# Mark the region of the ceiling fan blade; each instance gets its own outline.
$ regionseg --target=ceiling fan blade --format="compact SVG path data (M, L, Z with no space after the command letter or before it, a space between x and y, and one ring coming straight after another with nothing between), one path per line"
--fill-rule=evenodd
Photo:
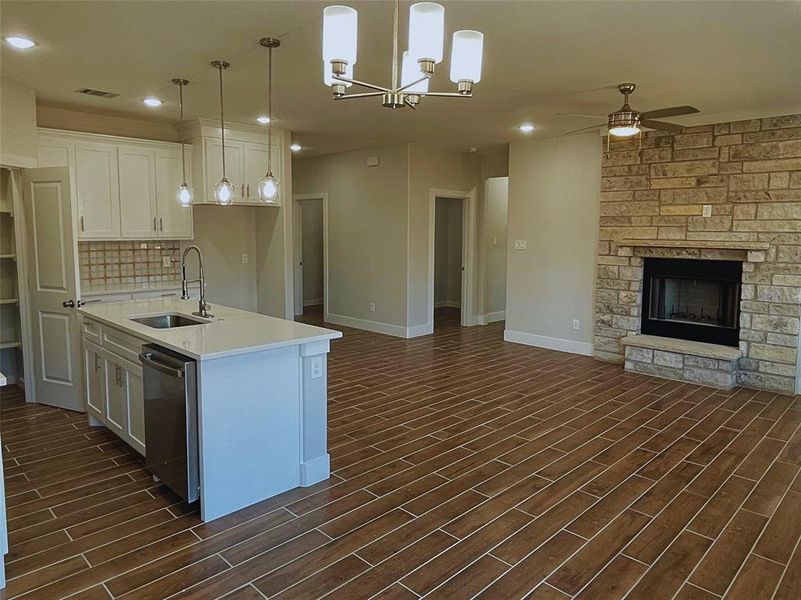
M647 119L669 117L696 113L700 112L696 107L686 106L680 106L670 107L648 111L641 113L641 119Z
M587 118L596 118L601 119L606 118L606 115L591 115L587 114L565 113L557 113L557 115L562 116L578 117Z
M606 125L606 123L599 123L599 124L567 132L565 135L568 135L583 132L592 130L596 130Z
M684 127L676 124L660 121L645 119L647 120L641 120L641 125L648 128L672 132L676 132L681 131Z

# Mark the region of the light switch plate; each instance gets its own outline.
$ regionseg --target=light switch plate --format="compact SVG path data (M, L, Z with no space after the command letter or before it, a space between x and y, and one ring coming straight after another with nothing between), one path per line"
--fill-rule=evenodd
M527 245L527 241L525 240L515 239L514 242L514 249L517 250L525 250Z
M702 212L702 216L705 217L711 217L712 215L712 205L708 204L704 205L703 204Z
M165 257L162 257L162 266L165 268L169 268L171 265L172 261L171 257L167 256L163 256Z
M241 263L244 264L248 264L249 260L249 255L246 253L242 253L241 256Z
M313 357L311 360L310 377L313 379L322 377L322 357Z

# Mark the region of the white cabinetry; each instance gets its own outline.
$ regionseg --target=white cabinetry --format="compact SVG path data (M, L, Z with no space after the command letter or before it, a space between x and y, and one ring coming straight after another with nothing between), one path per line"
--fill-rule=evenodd
M226 169L226 176L234 189L233 204L259 205L266 206L258 198L258 181L267 171L268 150L266 129L241 125L237 125L226 129L225 153ZM222 151L219 127L203 118L191 124L190 130L193 142L193 164L201 168L202 176L198 176L196 180L202 183L195 189L196 203L214 204L214 186L222 179ZM282 192L292 188L286 184L290 174L288 163L288 134L281 130L274 130L272 152L272 172L279 182L285 184L279 188ZM280 205L281 192L279 192L279 201L271 206Z
M77 206L76 225L79 240L166 239L189 239L193 238L192 209L179 206L175 197L176 190L183 181L180 144L42 129L39 133L38 166L67 166L75 182L73 204ZM187 181L191 184L191 147L187 147Z
M76 146L76 190L78 202L79 224L79 239L112 239L120 237L120 211L117 148L114 144L78 142Z

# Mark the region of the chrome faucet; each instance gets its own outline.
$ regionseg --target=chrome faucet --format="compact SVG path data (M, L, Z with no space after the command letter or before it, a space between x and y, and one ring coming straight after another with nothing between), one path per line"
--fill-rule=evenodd
M181 299L187 300L190 299L188 291L188 284L199 282L200 287L199 302L199 310L191 314L205 318L209 318L214 317L207 311L210 307L205 301L205 283L202 254L200 248L194 244L186 247L182 255L181 267L182 283L182 292ZM190 250L195 250L198 256L199 272L199 279L187 280L186 273L186 257Z

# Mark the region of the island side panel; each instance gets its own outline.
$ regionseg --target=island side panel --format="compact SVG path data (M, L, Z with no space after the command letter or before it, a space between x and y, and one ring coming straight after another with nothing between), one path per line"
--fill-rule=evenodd
M300 485L300 379L298 346L283 348L201 361L198 365L198 418L200 461L200 485L201 517L205 522L220 517Z
M330 457L327 450L327 354L329 350L329 341L302 344L300 352L302 383L302 417L301 424L302 446L300 478L302 486L309 486L324 480L330 476Z

